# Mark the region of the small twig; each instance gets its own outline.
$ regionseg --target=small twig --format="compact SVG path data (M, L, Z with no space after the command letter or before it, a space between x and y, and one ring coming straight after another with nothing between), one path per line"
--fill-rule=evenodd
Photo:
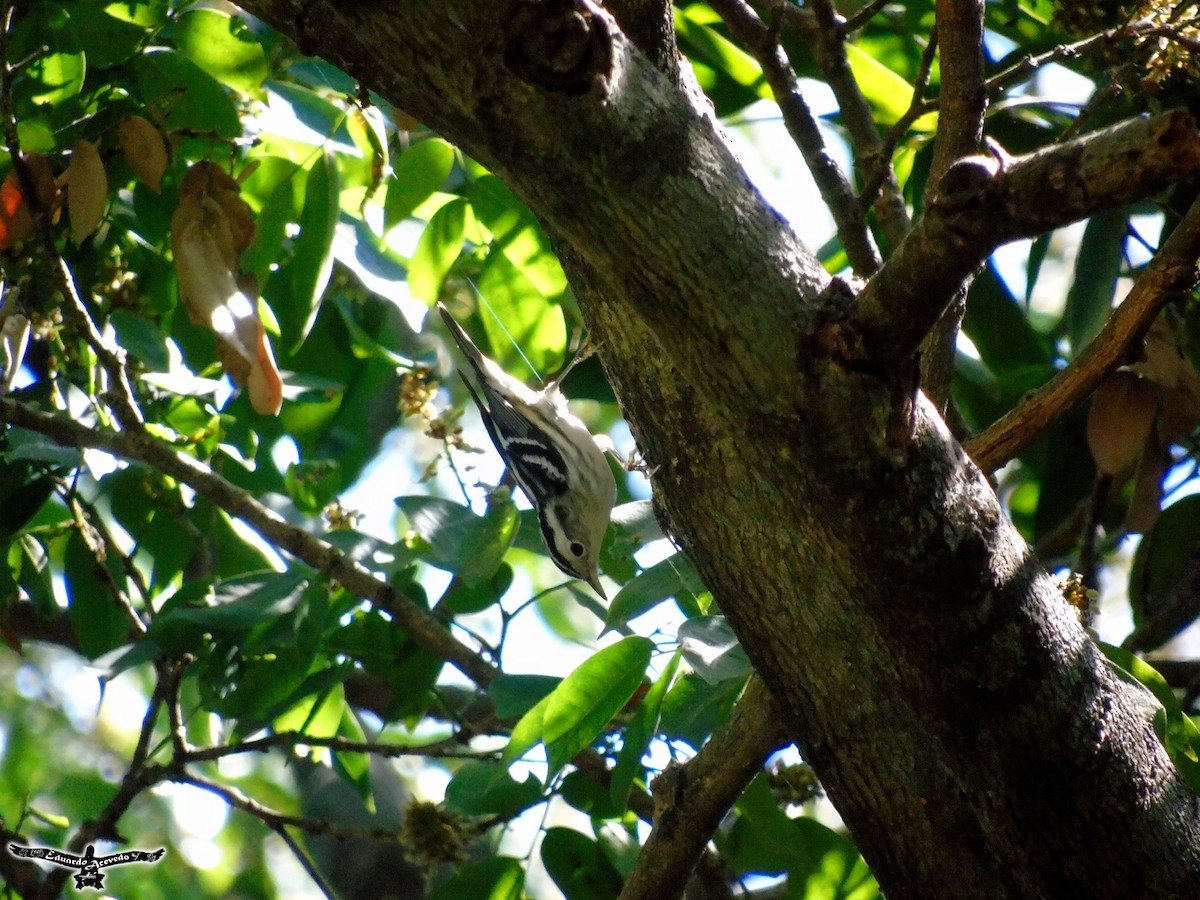
M882 144L874 114L851 69L846 49L847 34L843 29L843 22L831 0L812 0L811 5L817 27L807 35L801 32L811 47L828 84L835 96L857 158L861 160L880 159ZM911 219L889 158L883 164L884 177L874 208L890 250L894 250L911 228ZM769 0L774 8L791 6L784 0Z
M1104 378L1130 357L1155 318L1177 292L1188 289L1196 283L1196 261L1200 256L1200 200L1196 200L1143 272L1125 299L1114 311L1099 334L1087 345L1073 363L1041 387L1027 394L1020 404L980 434L966 442L965 448L984 472L991 472L1012 458L1092 392Z
M928 87L937 48L937 34L935 26L931 31L923 52L914 86L913 98L906 113L890 127L886 135L877 156L870 161L871 172L859 195L858 201L860 208L867 209L873 205L888 175L892 170L892 158L900 141L909 131L914 123L927 112L927 100L924 95Z
M222 799L231 807L257 818L274 831L284 827L293 827L312 835L328 835L342 839L365 839L397 844L401 842L400 832L393 826L368 827L364 826L337 825L324 820L286 814L266 806L231 787L227 787L197 775L173 767L162 779L175 783L190 785L209 792Z
M150 593L142 573L136 566L131 557L122 550L93 504L79 495L77 491L73 491L70 497L70 502L77 505L85 515L88 523L96 530L104 544L107 554L115 554L120 561L126 576L136 588L144 606L148 606ZM144 634L146 628L144 622L135 614L137 626Z
M844 35L849 35L863 27L892 0L875 0L860 9L848 19L842 22L840 29Z
M1072 60L1110 43L1129 37L1152 34L1156 29L1155 23L1148 17L1133 22L1116 26L1071 44L1059 45L1040 54L1028 56L986 79L984 85L990 97L1005 87L1026 80L1047 64Z
M1087 509L1087 515L1082 532L1078 556L1077 570L1080 574L1083 587L1090 590L1098 588L1099 551L1098 547L1104 511L1113 481L1113 476L1100 472L1094 481L1091 499Z
M147 628L124 589L119 585L105 563L108 551L113 550L120 555L119 548L112 547L101 531L90 521L78 499L73 493L65 498L73 514L76 528L80 538L91 555L95 574L124 613L137 633L145 635Z
M712 7L722 18L732 34L758 61L780 108L786 128L799 149L837 225L838 233L854 271L861 276L868 276L879 267L881 260L862 211L857 207L849 180L828 151L816 119L800 92L797 78L780 44L774 28L764 22L744 0L713 0Z
M180 698L180 686L184 672L193 659L189 655L181 658L162 661L156 666L163 689L164 699L168 715L168 723L175 760L182 760L190 751L186 736Z
M280 748L288 749L300 746L327 748L339 752L353 752L364 753L386 758L394 758L410 756L426 758L471 759L487 760L495 758L499 752L463 750L458 736L431 744L415 746L385 744L349 740L339 736L318 737L297 732L280 732L272 735L227 746L218 746L189 749L183 756L187 763L209 761L246 753L261 753Z
M269 826L283 841L291 851L301 866L323 894L329 900L338 900L336 893L317 868L309 853L294 839L283 825Z

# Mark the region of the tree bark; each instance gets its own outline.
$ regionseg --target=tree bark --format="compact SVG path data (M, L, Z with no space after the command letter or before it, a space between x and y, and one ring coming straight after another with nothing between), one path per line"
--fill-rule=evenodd
M1152 701L1112 671L1006 517L987 482L898 363L843 354L862 322L874 343L879 322L902 319L906 308L862 307L848 290L834 288L813 256L750 185L694 83L645 59L604 10L584 0L482 3L466 0L354 3L247 0L242 5L431 126L500 175L537 214L557 244L628 421L654 474L655 499L666 528L688 549L761 675L789 730L846 821L888 897L1194 897L1200 895L1200 827L1196 796L1181 782L1151 725ZM913 298L955 287L917 257L885 265L875 279L907 278L895 296ZM1200 147L1193 124L1182 140Z

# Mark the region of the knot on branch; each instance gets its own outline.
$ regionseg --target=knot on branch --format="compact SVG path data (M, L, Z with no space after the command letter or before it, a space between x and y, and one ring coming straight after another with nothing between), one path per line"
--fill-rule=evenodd
M940 180L934 202L941 212L948 214L980 209L991 201L995 192L996 178L1002 168L1001 161L993 156L974 155L959 159L949 167Z
M858 294L862 286L853 284L837 275L830 280L817 299L818 310L811 333L814 350L848 368L859 369L866 363L869 357L862 342L861 336L851 324L853 309Z
M586 0L520 0L508 24L504 60L509 69L524 81L549 90L573 94L587 93L598 80L607 80L612 66L612 38L607 17L598 14Z

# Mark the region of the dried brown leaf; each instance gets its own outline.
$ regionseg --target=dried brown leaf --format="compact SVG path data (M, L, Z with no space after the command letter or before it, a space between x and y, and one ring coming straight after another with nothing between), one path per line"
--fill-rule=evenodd
M65 174L65 181L67 188L67 202L72 238L76 245L80 244L95 232L103 218L107 203L108 183L104 165L96 148L89 140L81 139L73 148L70 163Z
M1130 371L1118 371L1103 382L1094 394L1086 428L1088 444L1098 468L1109 475L1116 475L1124 471L1138 459L1151 429L1158 406L1160 390L1153 384Z
M168 164L168 153L164 138L155 126L143 117L134 115L127 115L119 122L118 131L121 148L126 160L137 177L153 191L159 193L161 189L161 180Z
M221 170L209 163L198 163L189 171L182 184L180 204L172 218L171 243L183 302L193 322L213 330L217 339L218 353L229 376L239 386L247 386L254 409L263 414L277 414L282 404L282 382L258 315L256 291L240 274L238 261L245 242L253 239L254 225L249 209L238 195L237 183Z

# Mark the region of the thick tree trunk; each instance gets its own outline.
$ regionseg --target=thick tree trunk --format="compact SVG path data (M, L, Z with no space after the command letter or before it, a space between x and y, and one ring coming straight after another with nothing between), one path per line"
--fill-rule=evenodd
M816 771L889 897L1200 897L1200 826L1196 796L1182 783L1151 726L1152 700L1111 670L1007 519L983 476L912 386L911 358L877 367L856 352L856 300L837 286L747 181L704 100L684 74L673 80L639 53L606 12L582 0L537 3L440 0L350 4L245 0L243 6L421 119L498 173L537 214L557 243L628 420L650 465L659 510L672 534L687 547L784 715L788 730ZM876 343L888 314L875 294L861 333ZM931 293L953 289L928 260ZM961 204L946 215L983 215ZM920 294L924 285L910 282L900 294Z

